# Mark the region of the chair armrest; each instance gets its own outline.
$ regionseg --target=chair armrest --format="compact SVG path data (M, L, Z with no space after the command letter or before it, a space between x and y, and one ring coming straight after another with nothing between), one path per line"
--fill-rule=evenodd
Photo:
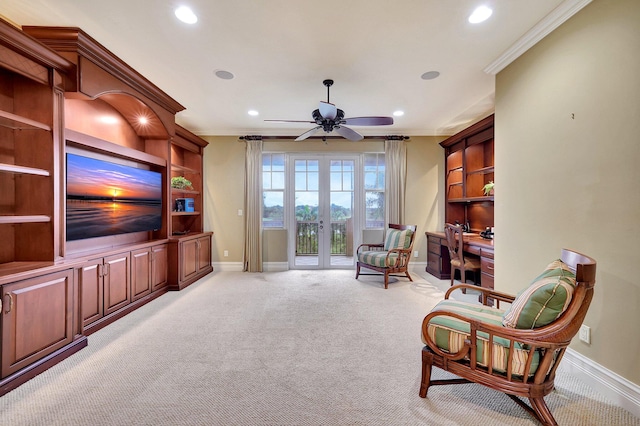
M452 293L457 290L470 289L481 292L482 293L481 297L485 296L488 298L493 298L500 302L512 303L515 299L515 296L509 294L496 291L492 289L466 284L458 284L450 287L447 291L444 298L448 299L451 294Z
M381 243L379 244L373 244L365 243L359 245L356 251L357 254L360 253L361 249L364 251L369 251L373 249L377 249L382 250L384 246L385 245Z
M392 249L388 250L386 259L385 263L387 267L403 267L407 265L410 259L411 249ZM390 259L390 254L395 254L398 256L394 259Z

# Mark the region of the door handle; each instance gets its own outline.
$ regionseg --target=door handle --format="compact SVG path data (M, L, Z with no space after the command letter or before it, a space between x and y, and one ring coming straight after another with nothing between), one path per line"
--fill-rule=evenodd
M8 313L10 313L13 307L13 299L11 294L9 293L5 293L5 297L8 296L9 298L9 305L8 309L3 312Z

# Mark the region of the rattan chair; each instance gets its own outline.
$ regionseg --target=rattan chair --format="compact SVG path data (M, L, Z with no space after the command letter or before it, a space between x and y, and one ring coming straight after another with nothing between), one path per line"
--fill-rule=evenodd
M413 281L408 270L408 265L411 258L412 249L417 227L414 225L409 225L389 224L384 243L376 244L361 244L357 249L356 279L361 275L382 275L384 278L384 288L388 289L389 276L403 276ZM376 273L362 273L360 268L365 268L378 272Z
M554 389L554 380L557 369L566 349L582 324L593 296L596 270L596 261L586 255L564 249L561 255L561 259L553 263L527 288L516 297L489 289L462 284L450 288L441 302L424 318L422 326L422 338L425 345L422 351L422 377L419 395L425 399L430 386L474 382L505 393L544 425L557 425L543 398ZM534 324L524 324L531 319L524 316L524 312L529 306L521 303L531 301L534 294L543 289L547 292L545 299L550 294L566 293L562 307L543 323L540 319L549 313L535 315ZM490 297L497 301L497 308L449 299L452 292L470 287L480 292L483 304ZM441 380L430 380L433 365L454 374L460 378ZM575 273L574 285L569 292L565 289ZM500 308L500 302L511 304L506 311ZM504 324L515 319L514 312L518 315L516 324ZM561 269L549 269L554 264ZM520 398L528 398L529 404Z

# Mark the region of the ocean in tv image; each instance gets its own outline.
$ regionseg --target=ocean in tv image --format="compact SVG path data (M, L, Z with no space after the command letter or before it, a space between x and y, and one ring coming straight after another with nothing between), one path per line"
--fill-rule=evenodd
M66 205L66 237L67 241L159 229L162 225L162 177L161 173L73 154L67 154Z

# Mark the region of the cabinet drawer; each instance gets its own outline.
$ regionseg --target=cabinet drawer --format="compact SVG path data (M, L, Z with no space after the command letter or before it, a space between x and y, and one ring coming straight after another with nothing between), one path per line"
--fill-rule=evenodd
M438 255L440 255L441 245L439 241L436 242L434 241L429 240L428 245L428 250L430 253L434 253Z
M481 273L481 287L491 289L495 288L494 287L494 276L489 274Z
M429 252L428 254L427 265L429 270L439 274L442 272L441 269L441 258L439 255Z
M494 263L493 259L488 259L482 256L481 261L481 272L484 274L491 275L493 278L494 272Z

